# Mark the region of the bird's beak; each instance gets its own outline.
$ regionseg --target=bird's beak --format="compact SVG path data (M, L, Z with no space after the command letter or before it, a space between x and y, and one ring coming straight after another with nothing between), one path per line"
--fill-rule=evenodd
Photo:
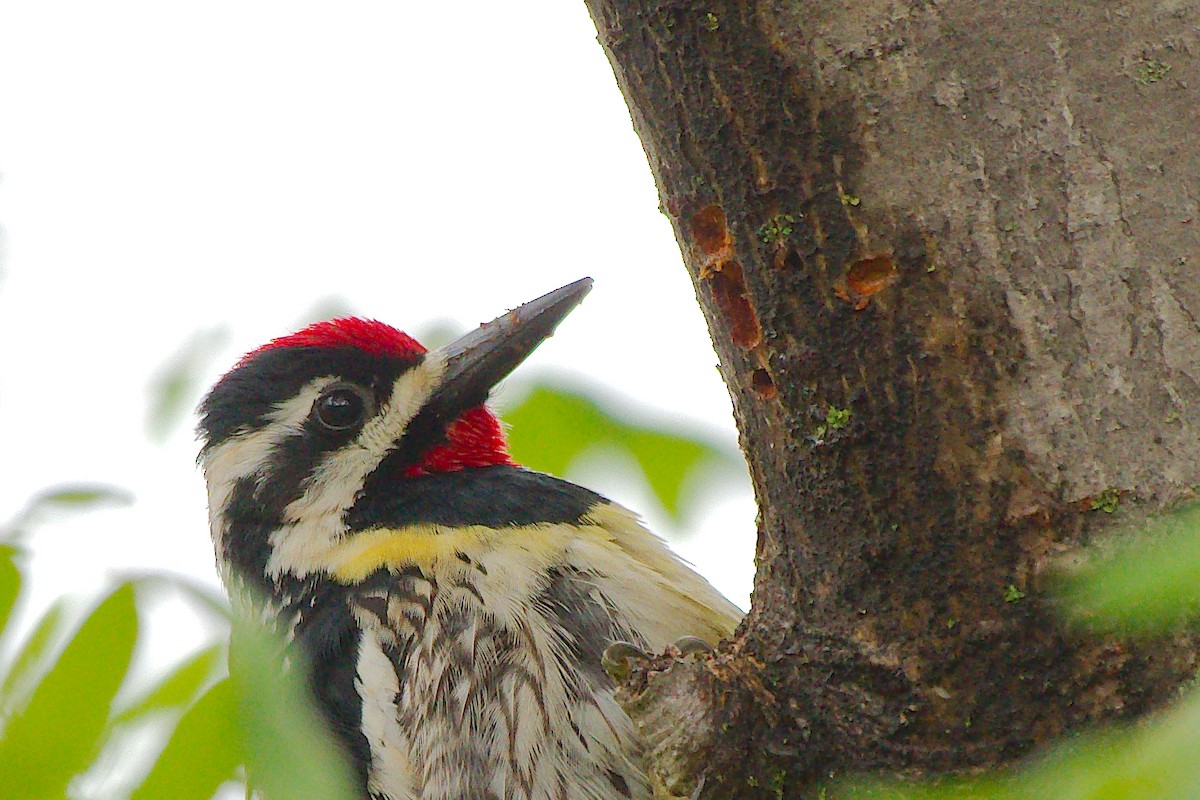
M466 410L484 404L492 388L524 361L545 339L551 336L557 326L582 300L591 289L592 278L583 278L520 306L434 352L444 361L444 372L438 387L426 405L438 407L447 423Z

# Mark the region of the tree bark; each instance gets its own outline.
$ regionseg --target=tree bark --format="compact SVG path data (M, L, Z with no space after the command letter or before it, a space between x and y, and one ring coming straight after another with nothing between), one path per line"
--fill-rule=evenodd
M706 317L734 406L760 509L754 605L736 637L708 662L658 659L634 671L621 696L648 733L660 794L687 796L703 774L705 797L792 797L831 777L862 769L920 775L1004 763L1065 732L1160 706L1193 669L1198 647L1190 636L1140 645L1065 629L1046 586L1096 534L1168 507L1200 485L1200 282L1193 277L1199 242L1200 158L1197 154L1200 6L1188 2L1000 3L899 0L716 3L586 0L642 141Z

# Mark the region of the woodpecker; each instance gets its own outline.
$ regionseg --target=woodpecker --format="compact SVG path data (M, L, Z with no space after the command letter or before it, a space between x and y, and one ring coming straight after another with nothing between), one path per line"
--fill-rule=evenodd
M591 279L581 279L511 311L442 348L428 351L413 338L381 322L350 317L320 322L252 350L217 382L200 406L201 465L207 482L211 533L221 575L235 604L250 598L307 660L312 695L371 800L645 800L651 796L636 729L614 699L614 683L601 664L603 652L615 641L653 652L689 635L713 644L731 633L742 613L647 530L633 513L586 488L518 466L509 455L502 425L486 404L491 390L547 338L590 289Z

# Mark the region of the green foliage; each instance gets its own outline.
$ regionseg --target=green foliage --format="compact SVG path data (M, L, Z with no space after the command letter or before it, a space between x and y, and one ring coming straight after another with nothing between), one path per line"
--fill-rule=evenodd
M510 427L509 442L514 458L531 468L557 475L566 475L580 457L598 448L613 447L630 455L638 465L641 474L672 520L682 521L685 510L685 489L689 480L695 478L706 468L718 470L718 478L734 476L740 460L734 452L710 441L701 433L684 429L669 432L659 423L611 411L592 393L561 385L539 383L515 406L504 412L503 417Z
M49 514L65 512L87 512L106 506L129 505L133 500L131 493L117 487L98 484L67 484L43 491L34 496L14 519L0 526L0 543L6 541L17 542L35 525Z
M205 800L212 797L220 786L236 777L241 763L240 733L236 724L237 712L233 686L228 678L213 685L183 714L150 772L132 794L131 800L158 800L168 798L179 800Z
M1137 64L1133 78L1136 83L1146 86L1163 80L1172 69L1171 65L1143 55Z
M786 240L793 232L793 225L796 221L796 216L786 213L782 213L774 216L757 228L757 235L764 244L774 244Z
M1120 502L1120 493L1115 487L1109 487L1091 500L1090 507L1091 510L1099 510L1110 514L1115 512L1119 506Z
M244 764L265 800L319 797L334 800L354 798L349 771L309 700L298 667L284 668L281 641L256 627L240 626L234 676L221 679L226 657L225 645L215 644L200 650L149 682L130 700L118 702L118 691L131 681L130 668L141 630L135 595L171 586L201 607L211 609L211 599L185 581L153 577L121 582L76 625L71 603L61 600L46 610L0 670L0 768L5 800L87 796L206 800L225 783L238 780ZM44 494L6 528L8 541L0 544L0 632L10 639L23 586L22 568L25 552L19 540L38 510L56 502L88 506L106 500L108 493L71 491ZM152 765L121 762L131 736L167 721L165 745ZM121 792L103 784L104 773L116 770L129 787Z
M243 764L257 792L270 800L299 800L312 797L333 800L354 798L353 776L310 701L300 672L283 664L283 642L254 624L236 623L230 676L211 685L183 714L153 768L133 794L131 800L170 798L181 800L206 800L222 785L237 778Z
M1066 581L1062 591L1075 620L1102 629L1120 629L1149 634L1165 633L1187 618L1195 618L1200 609L1200 506L1193 506L1175 515L1156 522L1142 535L1112 548L1105 556L1088 564Z
M1026 597L1026 593L1011 583L1005 588L1003 598L1006 603L1014 603L1018 602Z
M220 674L225 662L225 652L223 646L213 645L199 651L178 664L138 698L119 711L115 718L117 723L129 723L154 713L166 711L181 711L194 703L215 675Z
M16 709L24 706L40 677L48 668L53 652L53 646L67 627L65 616L66 603L61 599L42 614L38 622L11 660L0 684L0 709L6 718Z
M99 485L88 486L84 485L76 485L63 487L49 491L35 498L33 509L44 509L56 507L83 510L106 504L127 505L132 499L128 493L115 487Z
M3 624L13 615L22 585L22 578L17 562L20 552L17 547L10 545L0 545L0 631L3 631Z
M844 429L849 423L852 413L850 408L839 409L831 406L828 410L825 421L829 429L838 430Z
M345 799L354 798L352 775L310 700L298 667L284 668L283 643L256 626L243 622L235 625L231 661L231 676L246 767L255 787L271 800Z
M11 781L7 796L13 800L64 796L72 777L84 771L100 750L113 701L129 667L137 637L137 620L132 587L125 585L113 592L84 621L39 681L26 702L11 707L0 741L0 771L9 776L19 771L20 779Z

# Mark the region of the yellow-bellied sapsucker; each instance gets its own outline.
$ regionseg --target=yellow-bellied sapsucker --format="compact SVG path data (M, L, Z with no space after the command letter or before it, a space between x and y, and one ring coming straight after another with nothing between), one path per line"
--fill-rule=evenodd
M491 389L545 339L591 287L586 278L522 306L439 350L427 351L411 337L380 322L350 318L318 323L250 352L218 382L201 406L202 463L208 486L211 531L219 565L232 595L253 591L308 659L312 692L372 800L589 800L650 797L635 728L613 698L614 684L601 665L602 652L618 639L655 651L688 634L713 642L730 633L742 614L642 526L632 513L585 488L519 467L509 457L500 421L484 405Z

